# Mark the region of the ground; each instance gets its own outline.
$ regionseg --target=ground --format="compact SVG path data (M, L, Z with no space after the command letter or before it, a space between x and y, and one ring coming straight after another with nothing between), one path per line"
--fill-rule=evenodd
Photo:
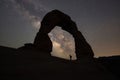
M120 70L118 66L120 66L120 63L118 63L120 59L120 57L117 57L117 60L118 62L112 60L113 62L110 66L110 63L107 62L107 60L110 60L104 57L100 58L88 59L82 58L84 59L72 61L59 58L55 57L53 57L47 53L43 52L40 52L32 50L17 50L17 49L0 46L0 56L2 60L1 65L1 80L7 80L11 79L20 80L24 80L28 79L33 80L47 79L52 80L50 79L57 80L76 80L74 79L83 80L119 80L120 78L118 73L115 73L115 71L117 71L119 72ZM114 63L114 65L112 65L112 64Z

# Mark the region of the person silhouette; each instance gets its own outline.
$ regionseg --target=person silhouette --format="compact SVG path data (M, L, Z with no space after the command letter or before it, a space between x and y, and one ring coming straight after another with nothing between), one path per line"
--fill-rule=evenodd
M69 54L70 60L71 61L72 60L72 56L70 55Z

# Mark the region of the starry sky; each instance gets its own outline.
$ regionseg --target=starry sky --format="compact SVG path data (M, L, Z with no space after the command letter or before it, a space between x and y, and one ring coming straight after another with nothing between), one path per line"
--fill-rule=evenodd
M0 45L5 46L16 48L22 46L26 43L33 43L35 36L38 31L40 27L40 23L42 19L46 13L52 10L57 9L71 16L72 20L76 22L78 28L82 33L86 39L89 44L91 45L93 50L95 54L95 57L104 56L120 55L120 5L120 0L0 0ZM64 31L59 27L56 27L49 35L53 43L53 51L51 54L54 56L62 57L63 58L68 58L70 54L74 57L72 58L75 59L74 46L74 40L72 36L68 33Z

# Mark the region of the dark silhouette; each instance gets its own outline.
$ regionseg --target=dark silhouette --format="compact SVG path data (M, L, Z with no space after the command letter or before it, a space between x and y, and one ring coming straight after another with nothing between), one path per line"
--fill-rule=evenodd
M36 47L37 48L41 51L42 49L42 51L50 53L52 50L52 42L49 37L47 33L38 32L35 39L34 44Z
M70 60L72 60L72 56L70 55L69 54Z
M41 27L39 31L36 36L33 44L31 43L26 44L23 46L17 49L6 47L0 46L0 59L2 59L0 64L2 68L0 68L0 80L11 80L9 79L16 80L49 80L74 80L78 79L81 80L119 80L120 78L120 72L119 74L120 69L120 65L119 60L120 62L120 57L115 57L107 58L101 57L103 58L93 58L94 54L89 44L88 44L80 31L78 31L76 24L71 19L69 16L57 10L54 10L46 14L41 23ZM55 26L59 26L63 28L62 29L67 31L74 37L75 43L75 51L77 58L77 60L72 60L72 56L70 54L70 60L67 60L56 57L50 55L50 53L52 50L52 43L48 35L48 34Z
M49 51L51 51L52 45L50 40L48 36L48 33L56 26L61 26L63 30L64 30L68 31L72 36L73 34L73 36L75 40L75 52L78 60L81 58L85 57L89 58L93 58L94 54L89 44L88 44L83 36L80 31L79 32L75 23L76 22L73 22L69 16L57 10L54 10L46 14L41 23L41 27L38 33L37 34L36 39L35 37L34 45L41 49L42 47L44 51L44 48L47 49L51 48L50 49Z

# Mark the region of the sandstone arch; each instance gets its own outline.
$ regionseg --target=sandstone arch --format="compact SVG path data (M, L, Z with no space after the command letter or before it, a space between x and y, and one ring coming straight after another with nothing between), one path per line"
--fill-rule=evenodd
M71 20L71 18L67 15L58 10L54 10L46 14L41 23L41 27L35 38L34 43L35 46L40 49L50 52L52 51L52 43L48 35L48 34L55 26L59 26L64 30L68 32L74 37L75 45L75 52L78 60L79 59L85 57L89 58L93 58L94 54L91 47L90 46L85 39L81 32L78 30L75 22Z

